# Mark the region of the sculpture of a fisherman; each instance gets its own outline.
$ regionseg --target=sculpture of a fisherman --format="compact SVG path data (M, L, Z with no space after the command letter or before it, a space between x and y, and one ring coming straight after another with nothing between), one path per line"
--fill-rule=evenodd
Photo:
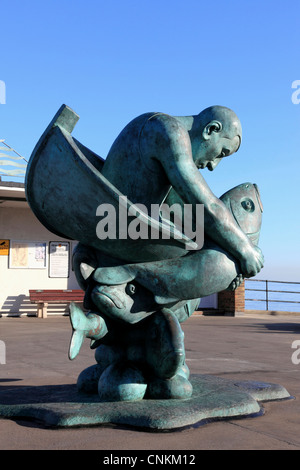
M238 150L242 134L240 122L234 112L225 107L215 106L206 109L196 116L174 117L161 113L146 113L130 122L116 139L104 161L73 138L71 132L78 118L71 109L63 106L50 124L34 150L27 172L26 183L27 198L33 210L42 223L56 234L79 241L73 259L75 274L80 285L85 291L85 306L87 314L73 304L70 313L73 331L70 349L70 359L76 358L84 338L89 337L95 352L96 364L82 372L78 380L78 386L81 390L98 392L102 400L137 400L143 398L188 398L192 393L188 369L185 363L184 339L180 324L190 316L199 303L200 298L228 288L236 288L244 277L255 276L263 267L263 255L257 245L260 230L262 207L257 186L247 182L229 191L219 199L210 190L199 170L206 168L212 171L224 159ZM153 204L175 205L180 212L187 204L194 208L201 203L204 208L205 245L189 250L186 236L154 239L131 240L120 237L100 240L96 234L98 204L111 204L115 207L122 196L126 196L126 207L137 211L141 205L149 210ZM141 212L141 217L149 227L156 226L159 233L164 230L163 212L156 221ZM62 194L66 207L59 213L56 204L57 194ZM194 217L192 224L198 223Z

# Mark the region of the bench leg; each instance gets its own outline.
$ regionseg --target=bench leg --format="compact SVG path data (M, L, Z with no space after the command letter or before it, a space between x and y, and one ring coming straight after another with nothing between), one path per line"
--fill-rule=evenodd
M48 303L44 303L43 305L42 314L42 318L47 318L47 311Z
M42 318L43 314L43 308L44 304L42 303L38 303L37 306L37 316L38 318Z

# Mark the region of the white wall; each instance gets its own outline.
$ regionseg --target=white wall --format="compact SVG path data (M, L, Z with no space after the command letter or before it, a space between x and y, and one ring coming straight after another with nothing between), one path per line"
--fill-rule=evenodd
M36 305L29 302L29 289L79 289L74 273L71 268L71 255L70 258L70 273L69 278L50 278L49 275L48 263L49 259L47 245L47 267L42 269L9 268L9 256L0 255L0 315L21 314L35 314L36 310ZM23 203L24 208L20 207L0 207L0 239L4 239L33 242L37 242L64 241L47 230L38 220L32 212L27 204ZM199 309L206 308L217 308L217 294L203 298L200 303ZM50 304L48 308L48 314L61 314L65 313L65 307L58 306L54 306ZM71 254L76 242L71 243Z
M29 289L79 289L75 276L71 268L69 278L49 278L48 261L48 241L64 241L64 239L59 238L47 230L37 219L29 208L24 202L24 208L18 207L0 207L0 239L31 241L42 241L47 242L47 267L42 269L9 268L9 256L0 255L0 314L26 313L33 314L36 310L36 306L29 303ZM65 309L55 307L55 312L60 313ZM48 312L51 313L51 306L49 305Z

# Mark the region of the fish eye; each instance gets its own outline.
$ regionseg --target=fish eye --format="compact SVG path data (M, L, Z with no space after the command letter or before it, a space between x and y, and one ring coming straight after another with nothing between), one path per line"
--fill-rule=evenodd
M251 199L247 198L241 202L242 207L248 212L254 212L255 208L255 204L254 203Z
M134 295L136 291L136 287L135 284L131 283L128 283L125 290L128 295L130 296Z

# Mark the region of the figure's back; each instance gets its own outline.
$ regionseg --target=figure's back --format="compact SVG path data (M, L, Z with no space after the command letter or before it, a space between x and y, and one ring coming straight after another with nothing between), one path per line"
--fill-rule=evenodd
M127 196L131 202L145 204L148 208L151 203L160 203L164 198L166 191L166 183L162 168L159 163L152 160L146 161L146 156L141 153L140 146L140 137L143 130L149 119L157 113L145 113L132 120L121 132L114 142L108 154L103 167L102 173L123 195Z

